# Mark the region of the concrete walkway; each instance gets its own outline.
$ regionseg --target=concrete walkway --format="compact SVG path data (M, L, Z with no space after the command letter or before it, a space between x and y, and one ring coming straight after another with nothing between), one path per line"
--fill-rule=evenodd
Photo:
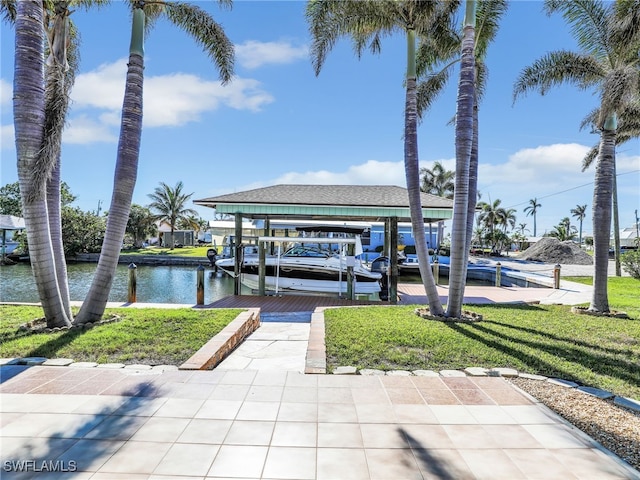
M422 377L307 375L294 372L242 370L184 371L136 371L76 368L3 366L0 391L2 479L91 479L95 480L228 479L441 479L548 479L640 479L640 475L574 427L499 377Z

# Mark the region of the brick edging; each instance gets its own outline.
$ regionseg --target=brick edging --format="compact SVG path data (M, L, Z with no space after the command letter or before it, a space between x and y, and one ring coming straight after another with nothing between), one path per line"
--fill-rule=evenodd
M220 332L213 337L183 364L178 367L179 370L208 370L213 368L228 356L247 336L255 331L260 325L260 308L253 308L242 312Z

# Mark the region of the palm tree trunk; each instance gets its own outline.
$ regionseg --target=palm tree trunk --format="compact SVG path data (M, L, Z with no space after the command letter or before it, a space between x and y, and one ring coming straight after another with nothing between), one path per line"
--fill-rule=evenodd
M52 62L46 68L46 84L45 107L47 118L45 129L45 143L41 153L38 167L41 171L36 177L46 178L46 197L49 225L49 233L51 240L58 284L62 301L68 318L72 320L73 316L71 309L66 260L64 250L62 232L61 187L60 168L62 133L69 103L69 93L74 76L66 74L68 67L65 47L51 54ZM63 11L56 19L56 27L55 42L56 46L67 41L68 37L66 29L68 18ZM58 9L64 5L66 13L66 5L61 2L56 5Z
M477 202L477 188L479 161L478 155L479 151L479 134L478 109L477 92L474 91L473 128L473 139L469 167L469 191L467 216L466 246L465 251L467 256L467 260L464 265L465 272L463 277L466 281L468 262L468 258L473 238L473 232L475 221L475 214Z
M49 222L50 235L56 269L57 282L64 308L69 319L73 319L68 281L66 260L63 243L62 232L60 176L60 164L58 162L52 173L51 179L47 182L47 203Z
M43 20L44 14L42 2L38 1L17 1L14 94L14 120L17 156L17 168L31 263L40 300L49 327L66 326L70 324L58 286L54 254L49 232L48 215L44 185L38 191L34 190L32 182L33 171L43 144L45 128L44 54L43 50L44 40Z
M99 320L104 312L115 273L130 211L132 198L137 176L139 153L142 130L143 68L144 59L143 55L144 13L141 8L135 8L133 18L132 35L123 108L117 161L115 171L113 191L104 240L95 276L86 298L76 319L76 323L84 323Z
M405 171L409 201L412 227L418 259L420 273L428 300L430 312L434 315L440 316L444 313L430 265L424 225L424 220L422 212L419 169L417 130L417 93L416 70L415 41L415 30L407 30L407 66L405 118L404 154Z
M593 205L594 268L593 294L589 309L598 312L609 312L608 293L607 289L608 281L608 255L610 240L612 205L612 197L616 131L615 126L615 119L609 118L608 123L602 131L598 158L596 166ZM609 124L613 124L613 128L608 129Z
M449 279L449 296L447 304L447 316L457 318L461 316L466 276L466 264L468 260L467 237L468 226L467 221L469 198L469 173L474 134L475 76L475 58L474 54L475 32L474 24L475 16L475 1L469 0L467 4L467 12L463 34L460 79L458 89L458 94L456 118L456 171L454 195L454 210L453 214L451 252Z
M615 274L618 278L622 276L621 268L620 255L621 246L620 245L620 231L618 209L617 179L615 156L614 155L613 168L613 176L612 180L613 184L612 199L614 244Z

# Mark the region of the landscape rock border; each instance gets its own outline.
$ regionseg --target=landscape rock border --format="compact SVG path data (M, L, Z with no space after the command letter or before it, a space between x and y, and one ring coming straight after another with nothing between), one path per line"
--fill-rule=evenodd
M483 320L483 316L477 313L469 311L462 311L461 317L448 317L444 316L432 315L428 307L420 307L413 310L417 315L424 319L443 322L447 323L474 323L479 322Z
M575 314L582 315L602 317L629 319L630 318L627 313L619 311L601 312L590 310L586 307L573 306L570 311Z
M18 330L28 332L33 334L50 333L62 331L83 330L92 328L95 326L117 322L118 322L123 318L119 315L113 313L109 318L98 320L98 321L62 327L58 327L50 328L46 326L46 319L43 317L20 325Z

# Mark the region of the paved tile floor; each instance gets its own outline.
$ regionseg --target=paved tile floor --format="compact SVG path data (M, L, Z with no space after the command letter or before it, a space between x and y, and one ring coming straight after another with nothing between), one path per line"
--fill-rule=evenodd
M640 477L586 436L500 378L474 378L312 375L274 370L150 371L111 370L94 368L1 366L2 382L0 389L2 479L28 478L119 479L384 479L636 479ZM43 469L68 469L76 472L34 473ZM15 472L19 461L29 472Z

